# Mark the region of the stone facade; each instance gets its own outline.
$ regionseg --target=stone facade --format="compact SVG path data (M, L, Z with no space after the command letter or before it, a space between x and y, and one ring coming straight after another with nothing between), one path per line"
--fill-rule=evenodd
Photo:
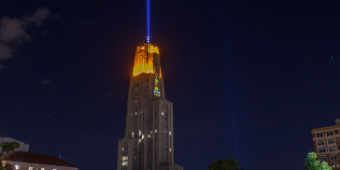
M317 153L318 158L321 162L323 161L327 161L330 166L335 170L339 170L340 150L340 119L337 119L336 122L337 125L320 128L314 129L312 129L313 140L315 152Z
M144 43L144 46L138 46L136 50L135 57L134 72L131 78L130 83L127 106L126 118L125 137L119 141L118 152L118 161L117 170L158 170L162 169L167 170L181 170L184 168L174 164L174 157L173 104L165 99L164 80L161 74L160 56L159 53L158 48L149 43Z

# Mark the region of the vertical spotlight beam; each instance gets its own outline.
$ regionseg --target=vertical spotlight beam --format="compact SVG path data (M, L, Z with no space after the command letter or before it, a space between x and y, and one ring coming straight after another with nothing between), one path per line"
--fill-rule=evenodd
M150 0L146 0L147 2L147 42L151 41L150 40Z

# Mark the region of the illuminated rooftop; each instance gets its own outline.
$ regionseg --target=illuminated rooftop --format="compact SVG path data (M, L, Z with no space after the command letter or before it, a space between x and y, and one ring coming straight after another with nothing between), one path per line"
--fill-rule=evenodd
M159 57L159 49L158 47L153 45L150 43L143 43L145 44L141 46L137 46L135 54L135 59L133 71L133 76L136 76L142 73L155 73L154 62L154 54L157 54Z

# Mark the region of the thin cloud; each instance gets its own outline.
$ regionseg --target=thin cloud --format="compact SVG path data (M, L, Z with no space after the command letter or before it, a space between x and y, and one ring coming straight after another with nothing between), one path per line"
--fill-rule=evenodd
M42 81L41 80L41 84L46 84L50 83L50 80L48 79L46 79Z
M2 18L0 24L0 61L8 59L13 57L13 53L14 49L13 48L17 45L25 41L30 41L31 37L26 31L27 28L32 25L38 26L42 24L43 21L47 18L50 13L49 9L47 8L42 8L37 10L36 10L34 14L30 14L22 18L23 19L4 17Z
M11 48L7 45L3 43L0 42L0 61L3 60L8 59L12 57L12 52L13 52L12 48Z
M20 20L15 18L13 19L6 17L5 17L1 19L0 34L0 41L4 43L8 43L17 41L22 40L29 40L30 37L25 30L25 26L26 24L24 20Z
M37 10L36 11L33 15L25 17L25 22L30 24L34 23L37 26L41 25L43 20L45 20L50 14L50 12L48 8L41 8Z

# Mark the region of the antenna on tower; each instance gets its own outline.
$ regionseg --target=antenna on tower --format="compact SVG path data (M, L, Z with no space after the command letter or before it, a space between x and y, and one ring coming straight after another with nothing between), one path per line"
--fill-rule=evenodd
M147 7L147 37L146 38L148 44L150 41L150 0L146 0L147 4L146 3Z

